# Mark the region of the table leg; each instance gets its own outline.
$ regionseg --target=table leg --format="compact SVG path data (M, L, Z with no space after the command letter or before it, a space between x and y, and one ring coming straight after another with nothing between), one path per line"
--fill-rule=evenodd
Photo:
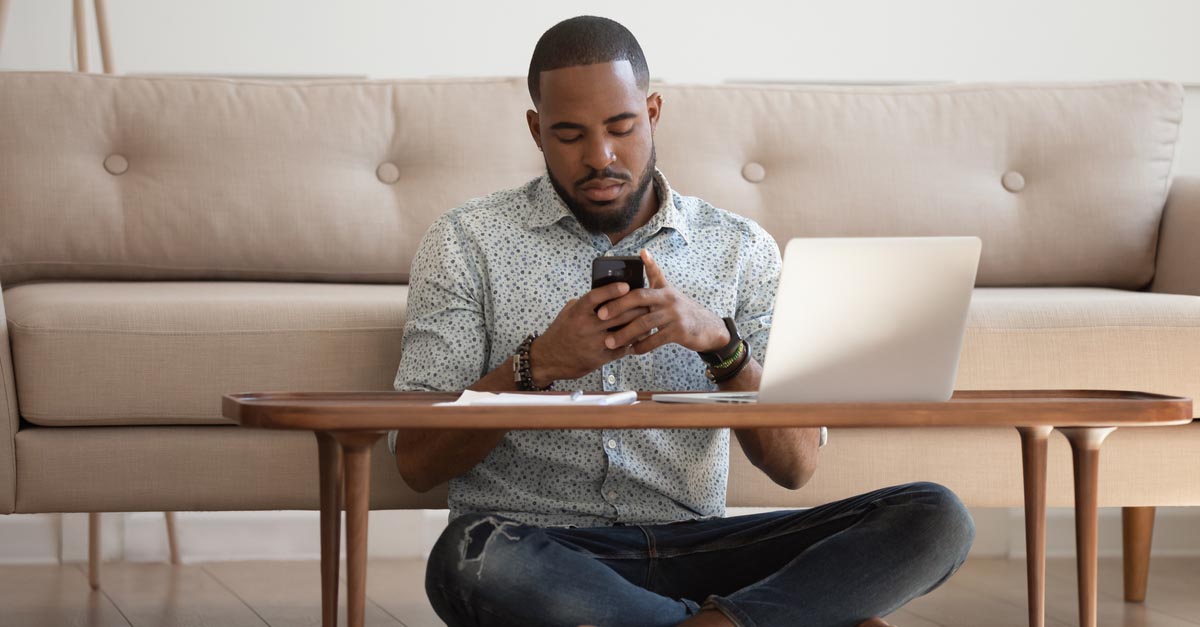
M346 534L347 545L348 627L363 627L365 603L366 559L369 501L371 452L374 444L383 434L366 432L334 432L334 436L342 446L345 478Z
M1066 437L1072 446L1075 482L1075 504L1078 588L1081 627L1096 627L1097 617L1098 486L1099 472L1099 449L1104 440L1116 427L1072 427L1059 429Z
M340 536L342 469L342 452L340 444L327 432L316 432L319 458L321 569L322 627L337 627L340 548Z
M1027 559L1027 583L1029 622L1030 627L1045 627L1045 544L1047 449L1048 439L1053 426L1017 427L1021 437L1024 486L1026 555Z

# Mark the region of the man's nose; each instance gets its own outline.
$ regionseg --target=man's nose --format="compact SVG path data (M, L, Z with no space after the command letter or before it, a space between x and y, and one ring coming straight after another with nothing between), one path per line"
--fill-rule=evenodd
M612 164L616 158L610 142L607 137L601 137L589 140L585 147L584 160L584 164L590 168L597 171L602 170Z

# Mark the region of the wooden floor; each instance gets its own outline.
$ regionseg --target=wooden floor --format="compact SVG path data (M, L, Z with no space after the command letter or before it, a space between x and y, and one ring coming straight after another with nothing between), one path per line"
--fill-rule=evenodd
M221 627L320 626L318 565L314 562L230 562L172 567L161 564L106 563L101 592L91 592L81 566L0 566L0 627L58 627L81 626L146 627L204 626ZM946 585L889 617L897 627L993 627L1026 625L1024 562L1001 560L972 560ZM1099 623L1107 627L1186 627L1200 625L1200 558L1154 558L1147 604L1125 604L1121 599L1120 560L1101 560ZM423 597L423 563L413 560L374 560L369 565L367 625L428 627L441 625ZM1048 627L1077 624L1073 561L1059 559L1048 562Z

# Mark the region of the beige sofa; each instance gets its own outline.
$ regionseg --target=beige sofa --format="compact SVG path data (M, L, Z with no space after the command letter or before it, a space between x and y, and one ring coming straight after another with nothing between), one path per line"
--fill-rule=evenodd
M221 394L255 390L388 390L399 359L410 261L421 234L438 214L475 196L522 183L544 171L522 116L529 105L523 79L285 83L41 73L0 74L0 276L7 327L0 356L0 512L316 509L316 449L311 435L243 430L220 418ZM656 139L661 167L677 189L754 218L781 241L800 235L979 235L985 244L958 381L958 388L1117 388L1200 396L1200 180L1170 177L1184 98L1180 86L1157 81L1101 84L936 86L911 88L711 87L659 86L666 103ZM736 453L728 495L730 505L806 506L910 479L944 482L972 506L1021 506L1019 447L1015 430L983 428L834 431L814 481L794 493L775 487ZM1200 426L1199 422L1183 427L1118 431L1102 450L1101 506L1200 505ZM374 459L373 508L443 508L445 492L416 495L403 485L381 442ZM1049 504L1071 505L1069 450L1057 435L1050 450Z

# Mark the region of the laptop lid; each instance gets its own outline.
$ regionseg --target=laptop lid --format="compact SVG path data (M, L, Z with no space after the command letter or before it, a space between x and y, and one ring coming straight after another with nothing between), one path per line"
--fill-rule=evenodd
M935 402L948 400L953 392L967 315L981 250L979 237L923 237L919 238L795 238L787 243L758 396L759 403L866 402Z

